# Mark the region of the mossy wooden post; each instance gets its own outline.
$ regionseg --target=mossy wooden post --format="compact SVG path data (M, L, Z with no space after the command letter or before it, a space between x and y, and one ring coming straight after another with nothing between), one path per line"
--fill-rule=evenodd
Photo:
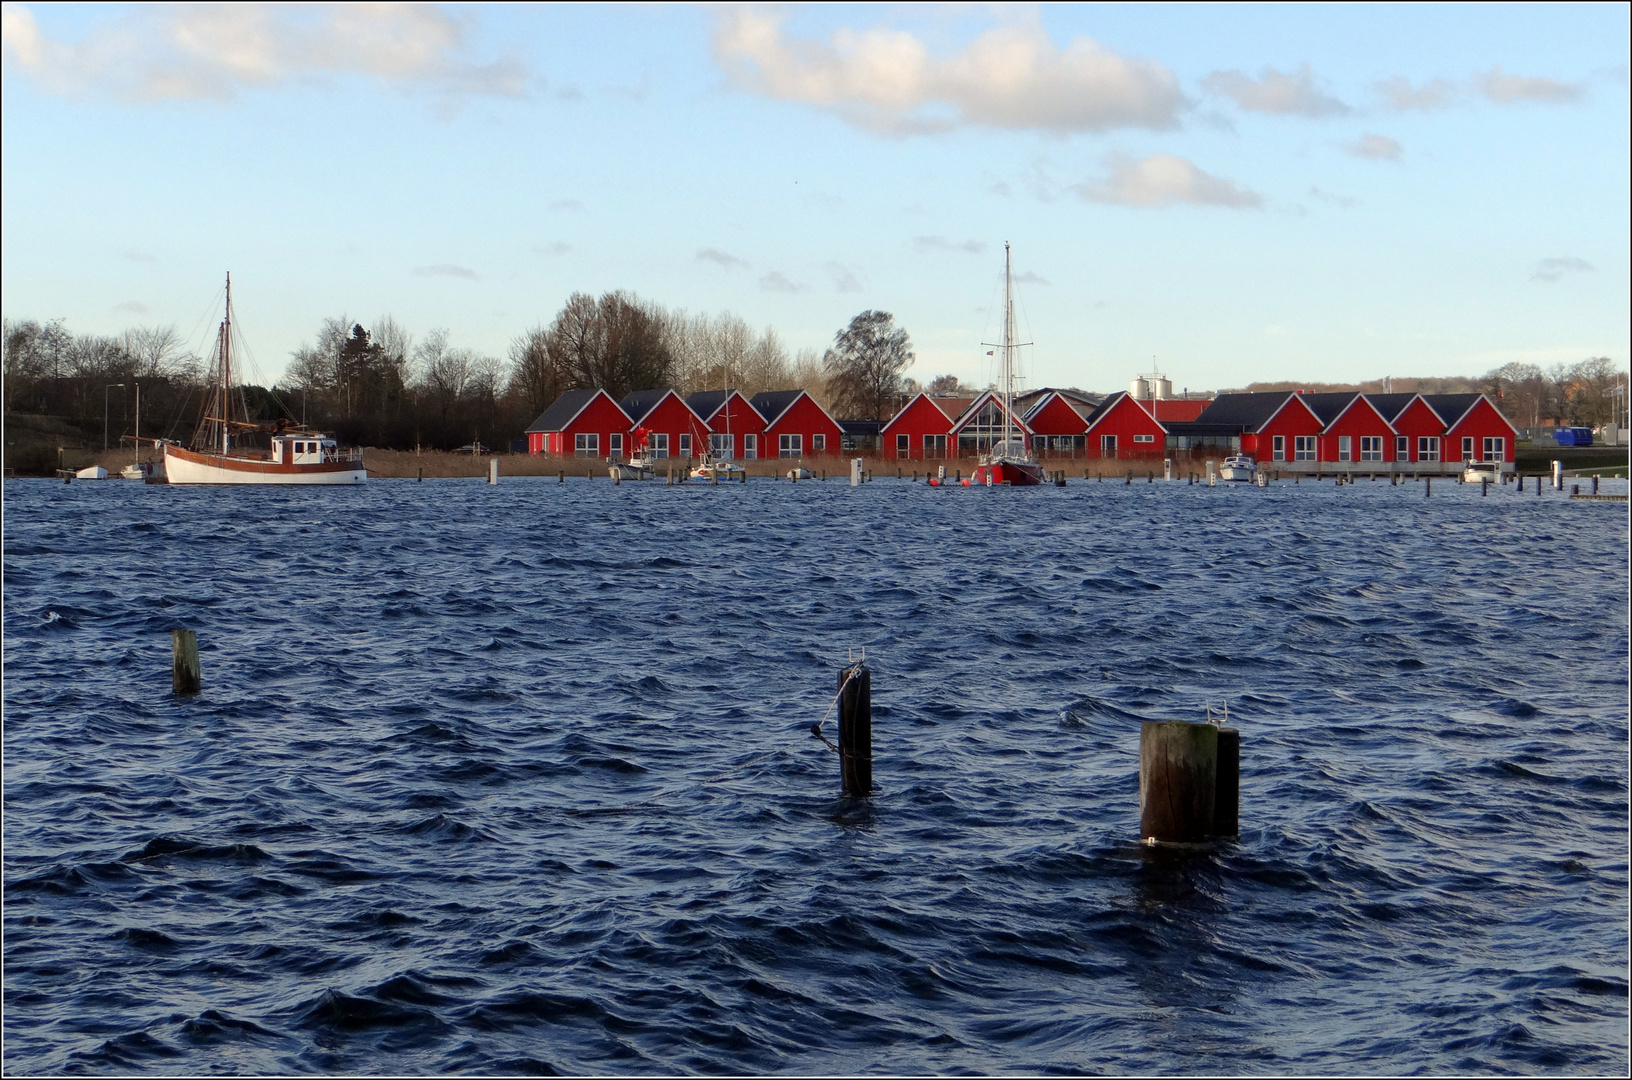
M1141 839L1163 842L1201 842L1213 832L1219 748L1218 729L1211 724L1172 721L1141 724L1139 790Z
M193 630L178 629L172 631L173 661L173 689L176 694L195 694L201 691L201 671L196 634Z
M870 684L870 670L864 662L841 670L839 674L839 741L843 794L848 797L869 797L872 789L872 746Z
M1238 729L1220 728L1218 732L1218 743L1212 835L1222 838L1236 838L1239 833L1239 787L1240 733Z

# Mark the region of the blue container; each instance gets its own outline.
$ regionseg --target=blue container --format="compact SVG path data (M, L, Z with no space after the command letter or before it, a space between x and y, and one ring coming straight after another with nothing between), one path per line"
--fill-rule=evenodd
M1593 444L1592 432L1590 428L1582 427L1557 428L1554 433L1555 442L1561 446L1589 446Z

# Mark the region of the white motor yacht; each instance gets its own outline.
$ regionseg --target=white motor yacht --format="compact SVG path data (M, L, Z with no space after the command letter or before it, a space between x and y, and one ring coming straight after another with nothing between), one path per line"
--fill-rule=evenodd
M1220 479L1226 481L1234 481L1251 482L1255 480L1257 473L1257 467L1253 458L1247 455L1237 454L1225 458L1220 466L1219 475Z

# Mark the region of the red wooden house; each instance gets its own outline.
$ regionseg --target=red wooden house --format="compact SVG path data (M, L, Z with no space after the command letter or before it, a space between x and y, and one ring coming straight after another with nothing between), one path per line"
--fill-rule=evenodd
M556 456L576 456L618 459L626 454L630 420L623 410L604 390L576 389L564 392L526 431L529 453Z
M1088 420L1070 401L1059 393L1051 391L1038 400L1023 419L1032 432L1031 443L1033 453L1042 456L1085 456Z
M936 397L920 392L881 428L880 447L884 455L906 460L943 460L949 456L949 436L956 418L966 411L974 399ZM950 448L956 450L956 442L952 439Z
M752 460L761 457L765 444L766 423L764 417L736 390L699 392L686 399L686 404L707 423L710 433L710 452L717 458L737 460Z
M1256 425L1241 432L1240 451L1260 461L1319 461L1319 435L1326 425L1304 400L1304 394L1288 394L1220 395L1219 402L1226 397L1262 397L1280 400L1269 402L1270 410ZM1204 423L1212 411L1211 407L1197 420Z
M1366 395L1367 399L1389 422L1394 431L1394 455L1389 459L1400 463L1423 462L1438 462L1443 460L1443 438L1446 427L1445 421L1418 393Z
M1462 394L1458 395L1428 395L1425 399L1446 422L1444 441L1444 457L1450 460L1502 463L1514 461L1518 431L1484 394Z
M1109 396L1087 417L1086 452L1087 457L1129 460L1159 458L1164 457L1167 429L1126 392L1120 391Z
M765 443L763 457L795 458L826 455L837 456L841 450L842 431L838 423L804 390L762 392L751 399L750 404L765 420Z
M1379 464L1397 459L1396 432L1389 421L1365 395L1349 393L1347 403L1332 417L1320 435L1320 460L1342 463L1355 462ZM1329 395L1313 395L1324 398Z
M679 457L688 458L699 456L708 444L709 427L676 392L671 389L637 391L624 398L620 405L630 419L631 448L644 436L649 454L657 458Z

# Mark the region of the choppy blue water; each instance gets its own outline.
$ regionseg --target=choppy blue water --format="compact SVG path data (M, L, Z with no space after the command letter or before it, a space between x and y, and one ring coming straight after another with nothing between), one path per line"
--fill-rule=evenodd
M1265 490L1108 483L1020 491L934 490L904 482L615 487L605 480L371 481L363 490L222 490L8 480L4 489L5 1068L8 1073L446 1072L1624 1072L1628 1066L1628 534L1626 506L1455 486L1287 484ZM1197 719L1224 697L1243 735L1242 838L1210 852L1153 851L1137 845L1136 766L1140 719ZM849 648L865 646L873 671L877 797L840 800L836 756L810 736ZM191 701L170 695L169 633L178 625L199 631L206 690Z

